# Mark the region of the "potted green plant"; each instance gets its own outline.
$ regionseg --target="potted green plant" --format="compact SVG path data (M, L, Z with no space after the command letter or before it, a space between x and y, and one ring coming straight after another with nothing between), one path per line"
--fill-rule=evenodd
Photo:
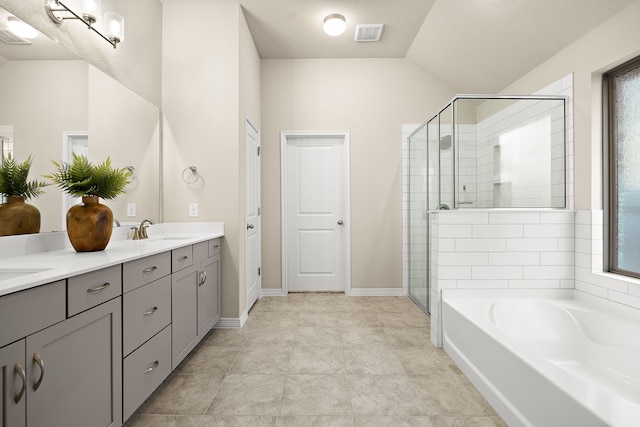
M39 210L34 206L25 202L26 200L37 197L43 193L42 188L49 185L42 181L27 179L32 162L30 155L23 163L16 162L12 155L8 155L2 162L0 166L0 193L7 201L0 206L0 236L37 233L40 231L41 217Z
M51 179L61 190L74 197L82 197L82 204L75 205L70 208L66 217L67 233L74 249L79 252L100 251L106 247L110 239L113 226L113 213L109 207L98 202L100 198L108 200L114 199L125 192L125 187L130 183L129 178L131 174L130 169L113 167L109 157L104 161L96 165L90 162L86 156L74 154L71 163L53 161L57 171L44 177Z

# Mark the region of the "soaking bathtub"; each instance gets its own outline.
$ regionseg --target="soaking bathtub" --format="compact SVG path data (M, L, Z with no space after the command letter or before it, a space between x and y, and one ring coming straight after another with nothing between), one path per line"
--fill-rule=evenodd
M640 426L640 316L635 310L572 290L442 290L442 327L443 347L509 426L562 427L617 426Z

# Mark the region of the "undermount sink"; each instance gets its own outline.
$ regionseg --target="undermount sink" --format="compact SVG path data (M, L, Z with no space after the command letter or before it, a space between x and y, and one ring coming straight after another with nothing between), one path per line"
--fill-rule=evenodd
M20 277L26 275L38 273L49 270L50 269L39 269L35 268L31 269L27 269L5 268L0 268L0 280L6 280L15 278Z
M193 236L187 235L161 235L156 237L152 236L149 236L148 240L152 241L173 240L184 240L188 239L193 238Z

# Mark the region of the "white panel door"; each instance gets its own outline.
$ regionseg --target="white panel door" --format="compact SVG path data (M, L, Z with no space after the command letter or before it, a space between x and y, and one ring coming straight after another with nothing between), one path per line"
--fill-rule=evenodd
M259 297L261 285L260 266L260 238L261 234L260 207L260 144L259 133L249 120L246 120L245 138L246 174L246 270L247 296L247 305L246 310L248 311Z
M347 162L346 134L330 135L286 135L285 196L285 218L283 226L285 233L285 260L286 288L288 292L313 291L346 291L348 276L348 217Z

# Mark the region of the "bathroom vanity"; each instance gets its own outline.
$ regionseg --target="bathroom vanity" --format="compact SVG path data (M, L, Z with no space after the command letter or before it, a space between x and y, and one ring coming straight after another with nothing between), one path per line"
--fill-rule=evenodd
M102 252L76 253L71 247L0 259L0 415L0 426L120 426L177 366L220 319L220 247L224 229L221 223L160 224L149 230L149 240L115 240ZM14 239L18 249L21 241Z

